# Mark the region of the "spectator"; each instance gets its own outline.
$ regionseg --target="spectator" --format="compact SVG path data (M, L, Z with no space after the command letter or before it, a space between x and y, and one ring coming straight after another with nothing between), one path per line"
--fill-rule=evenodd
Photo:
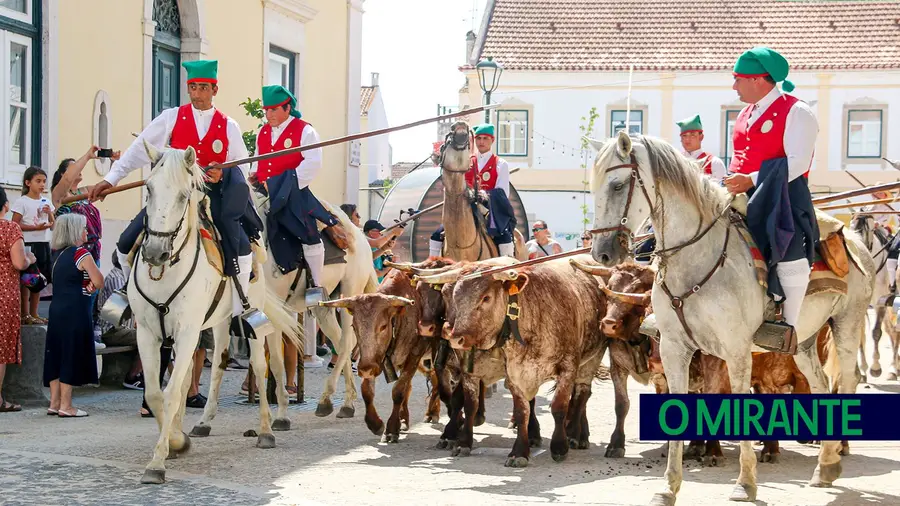
M556 241L552 239L546 222L539 220L533 225L532 230L534 238L525 245L528 252L528 259L538 258L558 254L563 252L561 245Z
M90 253L82 246L87 240L86 218L78 213L61 216L53 232L51 246L54 251L55 260L52 268L54 272L54 294L50 307L50 316L47 333L43 375L44 385L50 387L51 397L48 414L63 417L84 417L88 414L72 406L72 387L99 382L93 337L93 326L91 310L91 293L103 288L104 279Z
M582 243L582 247L592 247L592 234L588 231L584 231L581 237Z
M348 216L353 224L357 227L361 227L361 216L359 215L357 205L353 204L345 203L340 206L341 210Z
M66 214L74 213L84 215L87 221L87 240L84 246L91 254L96 264L100 266L101 258L101 249L102 225L100 211L88 199L62 204L64 197L78 195L86 192L78 186L82 181L82 172L89 161L97 158L97 146L91 146L88 151L77 160L70 158L63 159L53 177L51 185L51 195L52 203L56 208L56 218ZM94 337L98 349L102 349L105 345L100 338L102 331L99 315L99 307L95 303L98 295L96 291L92 298L93 307ZM110 159L114 161L119 159L121 152L115 151Z
M363 230L369 240L370 246L373 252L373 259L379 282L379 284L390 269L384 267L384 259L392 260L392 255L390 249L396 244L396 237L402 234L402 228L398 227L394 229L387 235L383 235L382 232L385 228L376 220L368 220L364 226Z
M21 411L21 406L3 397L2 390L7 364L21 364L21 320L15 316L20 314L19 271L24 270L36 260L33 254L27 254L24 247L23 234L19 226L4 218L9 211L9 202L5 191L0 187L0 412L8 412Z
M110 346L137 346L136 332L133 320L128 320L118 327L97 317L99 327L101 331L101 339L104 344ZM128 280L119 262L118 256L114 250L111 258L113 267L105 277L103 289L98 292L96 300L97 309L102 308L113 293L124 288ZM124 388L136 390L143 390L144 384L141 359L137 355L123 383Z
M46 173L38 167L29 167L25 172L23 178L22 196L12 206L12 221L19 224L23 232L24 242L26 249L31 251L37 259L36 265L41 274L46 278L48 283L52 283L50 240L51 228L54 223L54 207L50 201L43 193L46 187L47 177ZM48 320L38 317L38 308L40 300L40 292L33 292L22 285L21 290L22 301L21 306L22 322L27 325L46 325Z

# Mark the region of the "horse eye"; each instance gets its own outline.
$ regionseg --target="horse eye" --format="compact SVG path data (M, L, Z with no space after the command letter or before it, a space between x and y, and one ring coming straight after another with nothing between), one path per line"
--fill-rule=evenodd
M615 184L614 189L616 191L620 191L624 188L625 184L622 182Z

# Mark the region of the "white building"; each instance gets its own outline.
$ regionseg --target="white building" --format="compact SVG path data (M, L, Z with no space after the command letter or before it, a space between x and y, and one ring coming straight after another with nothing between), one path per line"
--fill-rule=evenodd
M370 183L374 181L387 179L391 177L392 161L392 151L388 134L361 139L361 175L366 175L365 183ZM371 75L371 85L360 87L360 121L361 131L365 132L383 129L389 127L387 115L379 83L379 74L374 72Z
M593 221L591 197L583 198L588 173L581 167L594 153L582 150L581 135L592 107L597 113L591 137L608 138L624 126L628 97L629 69L633 64L630 131L664 138L680 148L678 120L700 113L705 133L703 148L729 162L732 153L730 135L735 117L743 106L731 88L733 63L742 52L756 45L766 45L782 53L792 65L789 78L797 87L792 93L809 103L819 120L818 144L810 180L811 192L835 192L859 186L844 170L850 171L865 183L900 181L900 175L881 158L900 159L900 144L886 142L900 133L900 1L858 2L761 0L753 3L731 0L585 0L562 3L551 0L489 0L475 43L469 41L470 59L461 69L468 82L460 93L460 107L482 105L483 99L474 65L488 56L505 68L490 102L503 104L490 120L497 125L497 153L520 170L510 178L525 202L530 221L543 218L564 246L574 247L576 242L564 240L581 234L586 200L588 220Z

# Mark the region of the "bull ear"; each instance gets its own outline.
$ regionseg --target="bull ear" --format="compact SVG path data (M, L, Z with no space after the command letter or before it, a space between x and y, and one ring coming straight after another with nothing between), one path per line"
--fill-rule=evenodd
M617 152L620 158L624 159L628 158L631 154L633 148L633 144L630 136L626 133L625 129L619 131L616 142L617 144Z
M187 171L191 172L193 167L197 162L197 155L195 150L192 146L188 146L184 153L184 165Z
M151 166L156 164L161 159L162 155L160 151L156 147L149 143L146 139L142 139L145 150L151 163Z
M524 273L518 273L518 275L515 279L504 281L504 287L511 295L519 293L523 291L529 282L529 278L528 274Z

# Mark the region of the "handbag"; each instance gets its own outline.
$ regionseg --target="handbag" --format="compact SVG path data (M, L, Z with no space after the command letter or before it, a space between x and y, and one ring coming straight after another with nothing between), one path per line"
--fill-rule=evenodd
M40 293L48 285L47 280L37 267L36 263L33 263L20 273L20 281L31 293Z

